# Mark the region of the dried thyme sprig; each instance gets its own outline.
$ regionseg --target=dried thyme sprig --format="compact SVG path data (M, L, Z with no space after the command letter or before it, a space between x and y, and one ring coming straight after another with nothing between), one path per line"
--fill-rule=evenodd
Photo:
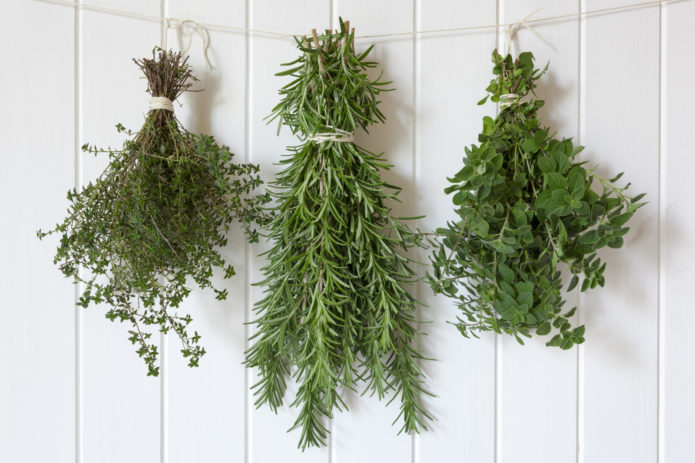
M149 111L141 131L134 133L117 124L117 130L129 136L120 150L104 150L85 144L82 148L84 152L108 154L109 164L100 176L80 190L74 189L68 192L69 207L67 217L52 230L38 233L39 238L52 234L60 234L60 242L54 260L66 277L85 284L78 304L86 308L91 303L105 303L110 306L106 318L131 323L130 341L138 347L137 352L146 362L149 375L158 375L159 368L156 364L158 349L147 326L152 325L165 334L172 329L181 340L183 354L195 367L206 350L199 344L200 334L188 332L191 316L178 314L176 309L190 292L190 281L202 288L212 287L218 299L225 299L228 291L213 286L212 280L214 268L223 269L225 279L234 275L234 268L225 262L218 249L226 245L230 224L236 220L243 225L251 242L258 240L253 224L266 222L266 215L261 206L269 200L269 194L253 195L253 191L261 185L257 165L232 163L233 155L226 146L219 146L211 136L190 133L183 129L171 111L158 109ZM174 100L196 80L187 61L178 53L156 49L151 59L134 60L147 77L149 93Z

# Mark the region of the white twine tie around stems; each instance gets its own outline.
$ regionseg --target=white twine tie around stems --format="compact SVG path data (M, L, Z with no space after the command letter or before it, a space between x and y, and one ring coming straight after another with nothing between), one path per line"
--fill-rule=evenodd
M307 140L313 141L319 143L319 144L327 141L329 142L348 143L354 141L354 133L335 128L327 126L335 131L331 132L323 132L317 133L311 136L307 137Z
M503 94L499 96L499 100L500 106L501 108L505 108L511 105L520 101L520 96L514 93L510 93L508 94Z
M172 101L166 97L159 96L157 97L151 97L149 101L149 110L155 110L159 109L174 112L174 107Z

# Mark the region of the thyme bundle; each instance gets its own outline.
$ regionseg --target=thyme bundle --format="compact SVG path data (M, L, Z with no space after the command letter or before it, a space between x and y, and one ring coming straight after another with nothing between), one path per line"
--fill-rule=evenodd
M454 324L465 337L489 330L511 334L523 345L521 336L546 335L555 328L556 333L546 344L567 349L584 341L584 326L573 328L569 320L577 308L563 312L562 284L559 263L565 263L572 275L567 291L571 290L581 282L581 291L605 285L605 265L596 253L604 247L620 248L629 229L625 225L642 203L643 193L630 198L626 193L629 186L616 186L622 173L610 179L603 179L576 157L584 147L574 145L571 139L556 139L538 119L537 112L545 103L533 97L537 81L546 70L534 69L533 56L530 52L521 53L515 61L510 55L502 56L495 50L492 57L494 78L487 89L488 95L478 104L482 104L488 99L501 103L499 115L494 119L485 116L478 146L467 148L463 167L450 181L451 185L445 191L452 194L458 218L437 231L442 237L432 257L433 273L428 276L433 289L455 299L462 314Z
M268 263L264 268L265 297L256 304L256 332L251 338L252 344L247 352L246 365L258 368L260 379L254 387L257 407L266 404L274 411L282 404L288 376L292 375L299 385L297 395L291 405L300 408L293 428L301 428L299 447L324 445L327 432L324 419L347 407L341 396L341 387L353 389L363 379L367 390L381 399L391 390L400 400L401 432L423 430L427 416L418 399L423 390L423 375L418 363L422 356L415 346L415 301L405 288L415 279L405 250L422 246L421 240L401 221L392 217L387 203L396 199L399 188L386 184L379 176L379 170L390 168L381 155L370 152L351 142L353 131L385 120L376 99L389 82L370 80L365 71L377 64L366 59L372 47L357 56L353 49L354 32L341 19L339 32L328 31L319 38L314 30L312 40L295 38L301 55L278 75L291 75L294 80L279 91L283 98L270 116L307 139L302 145L290 148L291 154L281 162L285 167L273 183L273 194L279 203L277 214L269 225L269 236L275 242L267 254Z
M154 325L163 333L173 330L181 340L183 355L191 366L197 366L205 350L199 343L200 334L188 332L191 316L178 314L175 310L190 292L189 279L202 288L211 287L219 300L227 298L227 290L214 287L212 280L214 268L222 269L226 279L234 276L234 268L226 262L217 249L226 245L230 224L235 220L241 222L251 242L258 240L253 224L262 224L266 217L261 205L269 200L268 194L252 195L261 184L258 165L232 163L233 155L226 146L219 146L211 136L190 133L184 129L174 115L171 104L197 80L187 62L179 53L156 49L151 59L133 60L147 77L149 92L163 109L150 109L139 132L131 132L118 123L117 130L129 136L121 149L100 149L86 143L81 150L94 154L107 153L109 164L97 179L79 190L73 189L67 193L70 204L66 218L49 231L37 233L40 238L53 234L60 234L60 242L54 259L65 276L85 285L79 302L82 307L100 303L109 304L106 318L132 324L129 340L137 346L137 353L146 363L149 375L158 375L159 368L156 364L158 350L145 326Z

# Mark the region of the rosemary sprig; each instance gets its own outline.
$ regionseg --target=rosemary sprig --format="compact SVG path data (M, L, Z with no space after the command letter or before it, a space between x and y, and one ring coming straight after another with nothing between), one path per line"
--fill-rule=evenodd
M389 202L396 200L399 189L383 182L378 171L390 168L381 155L369 152L350 141L317 141L314 136L327 133L350 133L385 119L378 107L378 96L390 82L368 78L366 71L377 64L366 59L371 49L356 55L353 48L354 33L341 19L339 31L295 39L301 55L278 75L291 75L294 79L280 91L282 98L270 117L307 139L280 163L285 166L272 185L279 211L268 227L273 246L266 254L268 263L264 270L265 297L256 304L256 332L246 356L246 365L258 368L260 380L254 387L258 406L266 404L275 410L282 404L287 378L291 373L300 386L292 405L300 409L294 427L301 429L299 447L324 445L328 431L324 419L347 407L341 397L341 388L355 388L363 380L367 391L382 398L391 393L400 398L401 432L423 430L429 416L420 403L424 376L419 365L422 355L415 346L415 301L405 288L416 279L405 251L422 245L422 240L401 221L390 216Z

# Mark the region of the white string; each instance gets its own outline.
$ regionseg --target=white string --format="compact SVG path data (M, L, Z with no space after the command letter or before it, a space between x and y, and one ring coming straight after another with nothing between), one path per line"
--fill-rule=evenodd
M192 43L194 33L196 33L202 38L203 56L207 66L210 70L214 69L208 57L208 50L210 43L209 32L199 23L190 19L183 20L171 17L168 17L164 19L167 32L169 29L176 30L181 30L184 35L188 37L188 44L182 53L188 53ZM168 48L167 43L167 33L164 33L163 47L166 51Z
M512 54L514 56L519 54L519 49L517 35L518 31L523 27L532 33L542 42L550 48L557 52L555 47L547 41L533 28L529 24L529 19L544 8L541 6L532 12L523 19L517 22L508 24L506 29L507 47L507 52ZM512 48L516 48L515 52ZM516 47L513 47L515 43Z
M327 141L329 142L348 143L354 141L354 133L345 131L328 126L330 128L334 130L333 132L325 132L317 133L311 136L307 137L307 140L313 141L319 143L319 144Z
M507 107L511 105L520 101L520 97L518 94L512 93L508 93L510 94L501 94L499 97L500 103L500 107L503 108Z
M355 39L369 39L416 36L452 32L492 30L499 28L507 28L521 24L533 33L539 35L529 25L547 22L616 12L624 10L692 1L694 0L653 0L577 12L531 19L501 24L493 24L422 30L380 34L356 35ZM60 5L134 18L159 22L175 18L163 18L159 16L137 13L130 11L116 9L80 2L76 3L70 0L34 0L40 2ZM303 33L293 34L283 32L202 22L194 23L204 28L233 31L237 32L261 34L283 39L287 39L304 35ZM542 38L543 42L547 44Z
M166 97L158 96L156 97L151 97L149 101L149 110L153 110L160 109L169 111L174 112L173 102Z

